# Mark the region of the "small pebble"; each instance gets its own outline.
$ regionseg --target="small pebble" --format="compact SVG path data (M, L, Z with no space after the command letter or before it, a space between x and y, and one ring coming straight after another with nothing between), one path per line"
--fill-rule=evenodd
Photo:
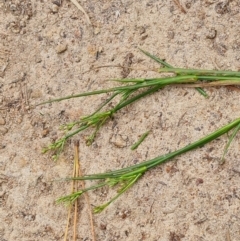
M170 30L167 32L167 38L171 40L172 39L173 39L175 34L174 31Z
M28 214L30 215L26 215L24 218L25 220L30 221L34 221L35 219L35 215Z
M74 56L74 60L77 64L78 63L81 61L81 57L79 55L75 55L77 56Z
M201 184L203 184L203 182L204 182L202 178L197 178L196 183L197 186Z
M0 145L0 149L4 149L6 146L7 145L1 144Z
M0 118L0 125L5 125L6 123L5 119L1 117Z
M36 89L32 91L31 96L34 100L35 99L42 97L42 91L40 89Z
M5 135L8 131L8 129L4 127L2 127L0 125L0 135Z
M145 33L146 31L145 27L141 26L139 29L139 34L141 35Z
M51 8L51 9L53 13L57 13L59 11L59 7L55 4L53 4Z
M94 33L95 35L99 34L101 30L99 29L101 28L96 28L94 29Z
M113 29L113 33L117 35L118 34L122 31L123 31L124 27L120 25L121 26L117 26L115 27L117 28Z
M210 28L212 29L208 29L206 36L206 38L210 39L214 39L216 36L217 32L215 28Z
M54 0L51 2L59 7L61 6L61 0Z
M25 20L21 20L19 23L20 27L26 27L26 21Z
M56 48L56 52L59 54L65 52L67 49L67 44L59 44Z
M59 37L66 38L67 36L67 35L65 31L61 30L59 34L61 36Z
M46 137L49 133L49 129L44 129L42 132L42 137Z
M18 33L20 32L20 27L17 25L13 23L9 25L12 32L17 34Z
M15 123L20 124L21 124L23 119L21 118L23 117L18 117L15 122Z
M106 230L107 229L107 225L102 223L101 223L99 228L102 230Z
M15 12L17 10L17 6L15 4L11 4L9 9L11 10L9 11Z
M26 29L22 29L20 32L21 35L26 34Z
M189 9L191 8L191 0L190 1L188 0L185 4L186 8Z
M184 25L183 29L185 30L183 31L187 31L191 28L187 25Z
M96 55L97 51L97 49L95 45L89 45L87 48L88 53L94 56Z
M123 136L118 134L117 135L113 135L110 140L110 143L114 144L116 147L121 148L126 147L127 145L127 140L128 140L127 136Z
M30 106L26 105L25 108L25 110L30 110Z
M220 3L216 4L215 9L216 13L220 14L224 14L228 12L229 12L229 7L227 2L218 2Z
M144 35L141 37L141 40L145 40L148 36L148 34Z
M35 61L37 63L43 62L42 61L42 60L40 56L36 56Z

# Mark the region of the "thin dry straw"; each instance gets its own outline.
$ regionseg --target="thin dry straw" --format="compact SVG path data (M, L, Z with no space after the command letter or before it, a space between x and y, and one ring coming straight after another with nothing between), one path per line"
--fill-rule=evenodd
M76 193L78 189L78 184L75 179L80 178L81 178L82 174L81 167L80 168L79 149L79 141L75 141L74 144L74 159L73 174L74 180L73 178L72 184L71 191L72 189L72 194ZM77 224L78 204L78 199L75 198L73 202L74 204L74 209L73 228L73 240L75 241L77 238ZM88 193L84 193L84 196L88 206L89 215L91 230L93 241L96 241L96 237L94 227L93 218L91 210L89 198L87 194ZM67 221L66 229L65 230L64 241L67 241L68 231L69 230L70 218L72 207L72 202L69 207ZM82 189L85 189L85 185L83 180L82 183Z
M72 3L83 13L84 13L84 14L89 25L93 25L92 24L88 15L81 5L76 1L78 0L71 0Z
M89 193L84 193L84 197L88 207L89 219L91 228L91 232L93 241L96 241L96 237L94 225L92 212L91 209L90 200L88 194ZM78 175L79 177L83 176L83 174L81 168L79 156L79 141L78 141L74 143L77 147L76 151L77 153L76 152L77 157L78 169ZM82 183L82 189L85 189L85 184L83 180Z

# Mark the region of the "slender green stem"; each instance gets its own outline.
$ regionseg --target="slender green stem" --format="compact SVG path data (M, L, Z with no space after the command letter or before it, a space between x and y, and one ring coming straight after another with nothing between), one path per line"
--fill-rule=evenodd
M36 106L48 103L57 102L64 100L81 97L106 93L117 91L131 90L136 90L142 88L150 87L156 85L162 85L162 86L166 85L182 83L189 83L196 82L197 79L196 76L191 75L187 76L179 76L173 77L157 78L145 79L145 81L143 82L132 85L120 86L118 87L101 90L99 90L72 95L60 98L49 100L41 103Z
M226 125L214 132L206 136L201 139L186 146L176 151L155 158L132 166L109 172L90 175L87 175L83 177L77 178L77 180L88 180L99 179L112 178L116 178L129 173L133 174L134 170L138 172L141 168L145 168L143 170L147 169L147 170L155 167L160 164L165 162L177 156L202 146L221 136L240 124L240 117L232 122Z
M196 77L198 78L196 79L200 80L213 81L221 83L223 81L231 81L240 82L240 77L234 77L236 76L231 77L227 76L209 76L201 75Z
M158 86L151 88L146 91L139 94L135 96L130 99L123 102L121 102L113 108L114 113L115 112L136 101L140 99L157 91L163 87L161 86Z
M139 50L147 56L149 57L158 63L162 64L164 67L169 68L175 68L169 64L165 61L153 55L148 52L143 50L140 47ZM195 88L198 92L206 98L208 97L208 95L202 88L198 87L196 88Z
M206 91L199 87L194 88L202 95L206 98L208 97L208 93L207 95Z
M137 147L138 149L138 147L145 139L148 135L149 135L150 131L148 131L143 134L142 135L138 141L131 146L131 150L135 150Z
M60 198L56 201L61 202L73 202L85 192L99 188L107 185L111 187L120 184L125 184L111 200L104 204L96 207L94 210L95 213L98 213L102 211L120 196L136 183L139 178L148 170L157 166L177 156L202 146L215 139L226 133L232 129L235 128L235 129L231 137L229 142L231 142L240 128L240 117L232 122L226 125L214 132L193 143L186 146L176 151L166 154L145 162L115 171L97 174L89 175L81 177L72 178L68 178L68 180L92 180L103 179L106 180L97 185L94 185L90 187Z
M118 95L121 93L119 92L115 92L117 93L113 93L112 96L111 96L98 107L96 111L92 113L89 117L95 115L97 113L105 106L111 101Z
M131 82L131 84L100 90L92 91L50 100L39 104L44 104L80 97L92 95L108 93L112 92L111 96L99 106L96 111L80 120L66 126L66 128L69 132L59 140L49 145L49 147L45 148L43 152L50 150L58 150L56 157L59 155L68 139L82 131L92 126L96 128L93 134L89 138L89 143L92 143L100 127L116 112L130 104L168 85L174 85L188 87L197 87L198 92L207 97L206 91L198 87L208 86L240 84L240 72L234 71L223 71L190 69L174 68L169 64L153 55L145 51L140 49L143 53L162 65L165 67L158 70L162 73L173 73L177 76L170 77L166 77L135 79L123 79L117 81L124 82ZM100 112L102 109L118 95L122 96L120 100L112 109L106 111ZM135 92L145 88L147 89L135 94ZM75 125L76 130L71 131ZM206 82L210 80L210 84Z
M94 208L94 213L100 213L102 211L113 202L120 196L124 193L137 182L137 181L142 175L142 173L141 173L137 174L138 175L132 177L128 183L120 190L116 196L115 196L109 201L107 203L100 206Z
M167 159L165 158L162 159L158 158L153 159L152 161L153 162L148 165L147 164L148 169L152 168L174 157L192 150L202 146L216 139L229 131L233 128L240 124L240 118L239 118L235 120L227 125L226 125L214 132L210 134L195 142L190 144L185 147L174 152L170 153L167 155Z
M213 76L217 77L218 76L235 77L240 77L240 72L236 71L229 71L213 70L209 70L193 69L175 68L160 68L158 71L161 73L174 73L178 75L193 75L197 76L201 75L202 76L204 75L209 76Z
M96 126L96 129L92 135L88 138L87 143L87 144L91 144L100 128L112 115L121 109L135 101L160 89L162 87L160 86L156 86L145 91L129 99L128 100L129 95L134 91L132 90L127 90L123 92L124 95L122 99L115 107L110 110L103 112L98 113L96 111L92 114L88 116L82 118L78 123L80 123L80 127L75 130L68 133L60 139L55 142L51 144L43 150L44 153L50 150L56 150L58 149L57 155L53 155L54 159L57 159L59 155L62 150L64 145L68 139L86 129L92 126Z
M83 189L73 193L66 196L61 197L56 200L57 203L61 203L63 202L67 203L71 203L73 202L82 195L82 194L91 190L94 190L102 187L107 185L107 183L105 182L101 182L100 184L91 186L91 187Z
M175 68L163 60L141 49L140 50L146 55L165 67L159 69L159 73L172 73L173 77L166 77L134 79L121 79L113 80L124 83L124 85L107 89L93 91L64 97L47 101L39 104L50 103L78 97L108 93L113 94L98 107L96 111L76 122L69 124L69 130L78 124L80 126L75 130L68 133L61 139L50 145L45 151L52 150L57 150L57 155L62 150L64 145L68 139L80 132L94 125L95 130L89 138L89 144L93 141L101 126L114 114L121 109L134 102L168 85L191 87L195 87L202 95L207 96L206 92L198 87L208 86L240 84L240 72L234 71L203 70L195 69L189 69ZM103 180L100 184L94 185L88 188L81 190L59 199L58 202L71 202L75 200L83 193L92 190L105 186L113 187L120 184L122 188L119 190L118 194L105 204L95 208L95 212L100 212L132 186L145 172L177 156L202 146L217 138L235 128L224 150L222 161L229 147L229 146L240 129L240 117L214 132L180 149L141 163L117 170L74 178L67 178L70 180ZM118 103L112 109L99 112L118 95L121 97ZM136 148L143 140L148 135L147 131L132 148Z
M112 89L104 90L98 90L84 93L73 95L63 97L49 100L44 102L42 102L36 105L37 106L49 103L58 102L64 100L66 100L74 98L82 97L86 96L95 95L111 92L115 91L115 90L113 87Z
M240 122L235 128L231 136L230 137L228 142L224 149L224 151L223 155L221 159L221 163L225 162L224 161L225 156L231 143L240 129Z
M174 68L164 60L160 59L157 57L144 50L143 51L140 47L139 50L147 56L154 60L155 61L159 63L168 68Z

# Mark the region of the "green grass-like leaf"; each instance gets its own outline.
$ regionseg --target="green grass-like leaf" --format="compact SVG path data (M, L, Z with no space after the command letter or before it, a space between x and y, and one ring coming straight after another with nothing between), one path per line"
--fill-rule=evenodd
M149 135L150 131L148 131L143 134L141 136L138 141L131 146L131 150L133 150L137 149L139 145L143 142L148 135Z
M59 98L46 101L39 104L44 104L66 100L74 98L77 98L101 94L111 93L112 95L99 106L96 111L89 115L81 118L77 121L64 125L63 127L66 132L64 136L48 146L43 150L44 153L48 151L53 151L55 160L57 159L69 139L87 129L94 128L93 132L87 139L86 144L90 145L95 139L102 126L121 109L151 94L160 90L166 86L170 85L196 88L199 93L208 98L207 94L201 87L205 86L240 85L240 72L236 71L207 70L176 68L171 65L164 60L157 57L141 49L139 50L163 67L158 69L158 73L171 73L175 76L167 77L145 78L117 79L115 80L123 84L119 86L107 89L97 90ZM112 102L117 96L120 96L120 100L116 103L114 107L109 108L108 104Z
M91 187L71 194L58 199L58 202L70 203L74 201L82 195L82 193L100 188L107 185L111 188L119 184L121 187L118 191L117 195L112 198L111 200L104 204L94 208L94 213L98 213L102 211L118 198L129 189L149 170L178 156L195 149L201 147L214 140L218 138L224 134L234 129L234 131L230 139L231 142L240 128L240 118L235 120L212 133L184 147L180 149L141 163L131 166L117 170L103 173L88 175L81 177L72 178L68 178L68 180L99 180L103 181L100 184L91 186Z

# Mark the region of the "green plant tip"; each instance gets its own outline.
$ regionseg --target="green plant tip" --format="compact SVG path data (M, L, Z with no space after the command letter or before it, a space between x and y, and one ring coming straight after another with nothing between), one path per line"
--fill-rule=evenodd
M145 140L148 135L149 135L150 131L148 131L143 134L141 136L139 140L131 146L131 150L133 150L137 149L140 144Z

